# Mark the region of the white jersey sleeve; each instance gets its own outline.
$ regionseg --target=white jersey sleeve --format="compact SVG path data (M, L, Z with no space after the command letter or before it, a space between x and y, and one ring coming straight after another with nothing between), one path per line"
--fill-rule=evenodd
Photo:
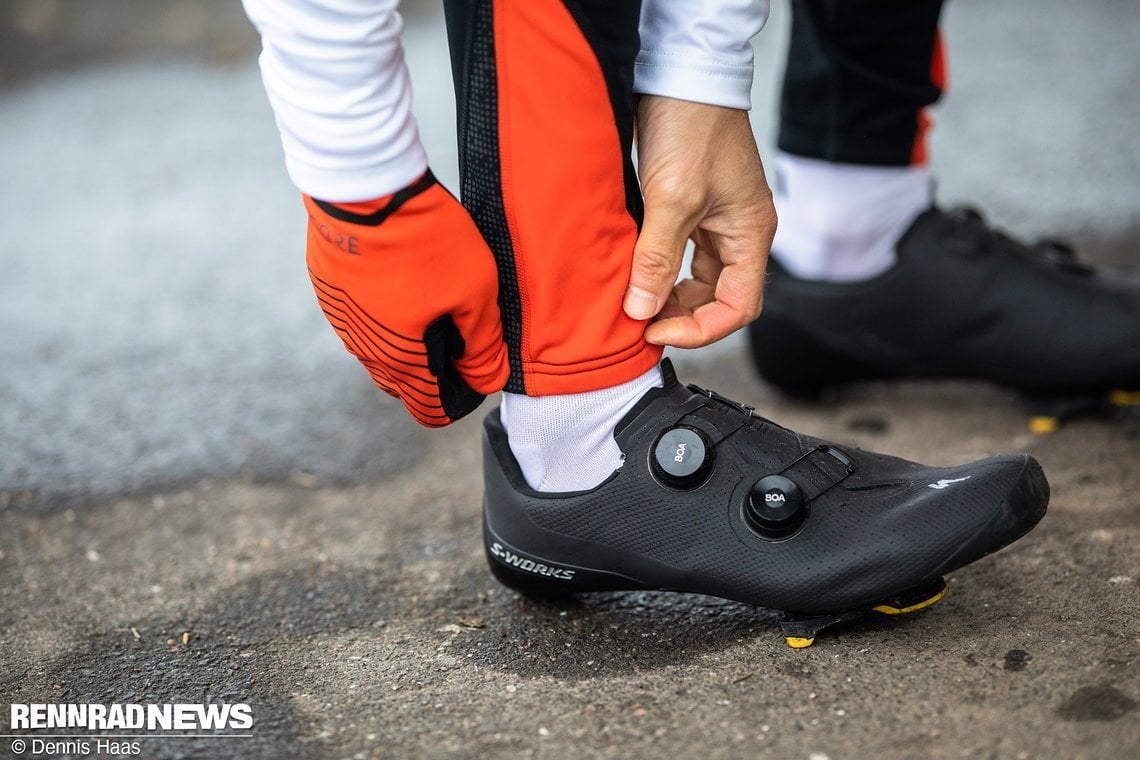
M325 200L344 203L386 196L410 184L426 170L427 160L411 110L411 86L399 37L404 23L396 10L398 0L242 0L247 14L262 36L262 51L259 61L263 82L276 118L291 179L303 193Z
M641 44L635 65L634 92L742 109L750 109L754 58L749 40L760 31L768 17L769 0L643 0L640 26Z

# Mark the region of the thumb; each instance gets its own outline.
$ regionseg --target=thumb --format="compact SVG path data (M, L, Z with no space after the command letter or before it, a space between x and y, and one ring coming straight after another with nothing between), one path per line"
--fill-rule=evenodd
M675 207L650 205L647 201L643 226L634 249L630 279L623 303L623 309L629 317L639 320L647 320L657 315L665 304L675 284L681 265L685 246L694 225L688 216Z
M466 383L481 394L490 394L503 389L510 372L507 347L503 339L499 310L493 299L488 303L476 304L469 308L459 308L454 311L454 321L458 328L457 337L461 336L461 343L452 342L450 358Z

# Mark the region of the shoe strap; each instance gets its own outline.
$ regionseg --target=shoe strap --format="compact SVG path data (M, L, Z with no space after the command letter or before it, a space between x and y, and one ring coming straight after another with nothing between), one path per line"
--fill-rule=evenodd
M806 452L791 464L778 473L794 481L801 489L805 503L809 503L853 474L855 470L852 460L834 446L820 445Z
M732 401L712 392L690 384L689 389L693 394L683 408L684 412L677 423L701 430L707 438L710 445L716 445L746 425L752 417L752 408Z

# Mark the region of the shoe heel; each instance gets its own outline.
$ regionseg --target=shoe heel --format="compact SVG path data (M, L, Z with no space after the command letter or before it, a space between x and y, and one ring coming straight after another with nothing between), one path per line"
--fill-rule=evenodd
M558 583L533 574L514 569L504 564L493 555L490 544L485 544L485 551L488 564L492 575L503 585L525 596L540 599L554 599L564 597L572 594L574 590Z
M580 592L631 590L645 590L651 587L621 574L578 566L571 566L552 562L519 550L499 537L484 520L484 542L485 554L492 575L504 585L527 596L539 598L557 598Z

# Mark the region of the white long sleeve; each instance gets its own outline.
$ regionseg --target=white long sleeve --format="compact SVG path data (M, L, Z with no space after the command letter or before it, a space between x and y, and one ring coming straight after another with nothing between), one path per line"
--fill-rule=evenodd
M641 45L635 66L634 92L742 109L750 109L754 58L749 40L761 30L768 17L769 0L643 0L640 25Z
M242 0L247 14L262 36L261 75L278 124L290 179L306 194L338 203L365 200L389 194L413 182L426 169L427 159L411 110L411 86L399 37L404 23L396 9L399 0ZM635 67L635 91L744 109L749 108L753 58L749 39L762 28L767 16L768 0L644 0L641 21L642 46Z
M242 0L247 14L262 36L263 49L259 60L263 81L280 131L289 175L300 190L317 198L340 202L365 200L389 194L413 182L426 168L427 160L411 110L411 87L399 38L404 23L396 10L398 0Z

